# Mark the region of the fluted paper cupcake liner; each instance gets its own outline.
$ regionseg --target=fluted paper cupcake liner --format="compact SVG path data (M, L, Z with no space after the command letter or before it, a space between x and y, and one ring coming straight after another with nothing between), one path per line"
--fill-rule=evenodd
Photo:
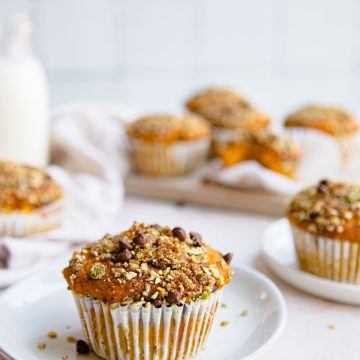
M202 139L191 141L183 141L170 144L145 142L140 140L134 139L130 139L130 152L133 163L135 169L143 173L160 176L181 175L188 173L194 170L205 161L210 147L210 139L202 138Z
M201 300L180 306L174 305L167 308L164 304L161 308L126 305L127 306L107 305L98 300L88 297L82 297L73 292L85 335L93 351L99 356L107 360L171 360L186 359L195 355L204 347L213 322L216 311L218 307L222 291L220 289L206 300Z
M352 242L344 240L336 240L322 236L318 236L304 231L298 228L294 225L291 226L298 262L301 269L318 276L336 281L356 284L360 284L360 243Z
M7 213L0 213L0 236L6 236L23 237L37 233L52 230L60 225L63 203L62 201L57 201L53 203L27 213L19 211L15 211Z

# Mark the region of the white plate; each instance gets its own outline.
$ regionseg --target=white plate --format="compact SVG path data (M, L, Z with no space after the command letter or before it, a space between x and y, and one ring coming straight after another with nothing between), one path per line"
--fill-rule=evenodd
M47 268L7 290L0 298L0 349L8 355L17 360L54 359L60 359L67 354L71 360L76 358L75 345L67 342L67 337L83 338L80 322L70 292L66 290L66 284L60 272L67 262L62 260ZM277 287L265 276L251 269L243 267L234 267L234 278L230 285L226 287L222 301L229 307L220 307L209 339L207 348L197 359L210 360L253 359L263 353L278 339L282 332L286 321L286 306L283 298ZM55 330L58 334L58 339L54 340L47 339L46 334L51 330ZM48 345L45 350L39 350L36 345L40 342L44 342ZM229 321L229 325L224 327L219 326L221 321ZM244 310L248 310L248 316L240 316ZM94 356L87 356L88 360L97 358Z
M356 305L360 305L360 286L338 282L322 278L303 271L299 267L297 261L290 227L287 219L281 219L271 224L265 231L263 235L262 250L268 264L274 273L280 278L289 284L308 293L331 300Z

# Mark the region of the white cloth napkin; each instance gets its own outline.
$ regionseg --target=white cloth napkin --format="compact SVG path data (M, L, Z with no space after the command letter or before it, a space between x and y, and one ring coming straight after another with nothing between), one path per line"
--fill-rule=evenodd
M112 228L122 209L124 192L122 176L127 170L127 165L123 127L125 123L133 118L135 114L127 108L111 105L97 105L85 103L77 103L55 108L52 112L52 165L48 168L51 175L61 184L65 191L65 208L64 219L60 228L45 234L34 236L30 239L0 238L0 244L4 245L10 253L8 269L0 269L0 288L8 285L39 269L60 254L68 251L78 243L97 239Z

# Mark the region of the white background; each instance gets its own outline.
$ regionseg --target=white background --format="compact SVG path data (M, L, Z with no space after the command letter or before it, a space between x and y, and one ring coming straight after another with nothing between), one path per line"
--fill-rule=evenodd
M0 14L7 14L12 11L27 9L34 15L36 22L35 46L47 69L51 86L52 104L78 99L122 102L144 111L180 110L184 99L195 90L208 85L229 85L237 88L251 99L259 107L267 111L277 120L296 107L311 101L324 102L341 105L360 116L360 2L354 0L132 0L0 0Z

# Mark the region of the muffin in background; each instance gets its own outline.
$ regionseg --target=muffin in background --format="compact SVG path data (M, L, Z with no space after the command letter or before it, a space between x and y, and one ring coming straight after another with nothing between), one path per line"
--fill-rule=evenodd
M252 132L242 132L235 133L231 142L225 141L216 143L216 152L222 161L224 166L232 165L247 160L255 160L265 167L273 171L292 178L296 178L296 173L301 155L301 150L289 139L266 131Z
M230 267L231 253L223 256L203 242L201 236L193 231L189 233L180 227L173 228L135 223L129 229L114 236L106 235L102 239L75 252L68 267L64 271L64 275L77 305L85 335L93 351L102 358L120 360L131 358L142 359L186 359L196 354L203 348L213 322L223 288L231 280L232 272Z
M194 96L187 101L186 105L189 110L205 118L210 123L213 128L213 135L215 142L218 137L231 139L233 130L253 131L262 130L268 127L270 123L270 118L264 113L259 111L252 106L249 101L233 90L222 88L211 88Z
M44 170L25 165L21 165L6 161L0 161L0 236L8 236L23 237L29 235L54 229L60 225L63 201L63 192L59 184L54 180Z
M354 147L355 135L358 130L358 124L354 117L341 108L331 106L319 105L309 105L298 110L291 114L286 118L284 123L285 127L295 129L315 129L332 137L338 142L344 163L348 162Z
M210 128L206 121L199 117L194 115L181 115L160 114L158 115L151 115L140 118L127 127L127 134L129 139L131 160L136 171L147 174L158 176L184 175L194 170L203 163L207 156L209 150L211 139L211 133Z
M293 198L287 209L287 215L292 231L297 257L301 269L324 278L355 284L360 284L360 185L353 183L335 182L322 179L317 185L305 189Z

